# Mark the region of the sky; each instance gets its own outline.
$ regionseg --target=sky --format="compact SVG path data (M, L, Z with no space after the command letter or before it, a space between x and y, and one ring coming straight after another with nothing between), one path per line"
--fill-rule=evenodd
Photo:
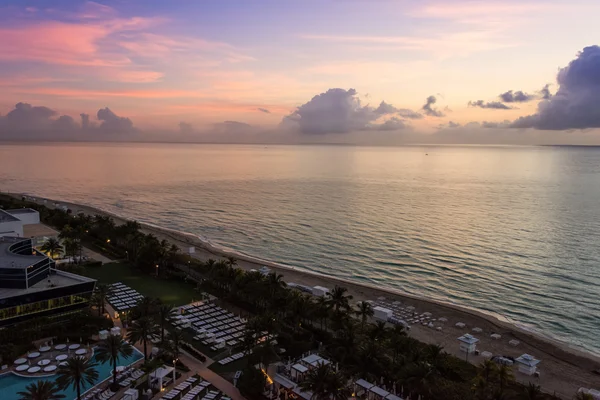
M600 26L596 20L600 7L596 0L430 0L416 1L390 0L165 0L76 1L72 0L2 0L0 10L0 140L47 140L184 141L213 142L401 144L406 143L600 144Z

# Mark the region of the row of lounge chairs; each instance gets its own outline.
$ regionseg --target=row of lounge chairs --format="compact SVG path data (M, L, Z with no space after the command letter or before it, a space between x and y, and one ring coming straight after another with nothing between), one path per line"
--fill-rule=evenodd
M145 373L141 370L137 369L136 370L125 372L121 374L117 375L117 379L127 378L123 380L118 384L122 387L127 387L129 386L138 379L142 377Z
M174 325L182 329L189 328L193 329L196 334L194 339L200 341L205 345L212 346L213 352L228 346L233 346L237 345L245 330L246 320L231 313L213 304L207 303L197 305L188 305L181 307L184 314L177 316Z
M240 352L218 361L218 363L222 365L226 365L228 364L244 357L244 353Z
M190 377L165 394L160 400L198 400L211 384L210 382L200 379L194 377ZM207 398L207 400L214 400L216 396L222 392L218 391L207 391L203 398ZM214 392L215 396L210 394Z
M82 396L82 400L108 400L115 396L117 392L113 392L109 389L102 391L102 389L98 388L91 391L83 397Z
M127 286L120 282L109 285L110 293L107 300L116 311L124 311L133 308L143 297L140 293L133 289Z

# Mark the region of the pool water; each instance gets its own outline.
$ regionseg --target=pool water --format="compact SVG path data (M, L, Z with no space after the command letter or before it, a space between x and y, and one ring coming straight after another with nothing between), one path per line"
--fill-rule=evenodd
M45 377L24 377L11 373L0 375L0 398L3 400L19 400L20 397L17 393L25 390L26 386L37 381L55 381L57 377L56 375ZM95 360L98 364L96 368L99 376L97 383L101 382L112 376L112 367L110 363L101 363ZM143 354L134 348L134 353L128 359L120 358L116 365L127 366L143 358ZM66 396L64 400L72 400L76 399L76 392L71 386L61 392ZM86 386L82 391L82 397L84 392L90 389L91 386Z

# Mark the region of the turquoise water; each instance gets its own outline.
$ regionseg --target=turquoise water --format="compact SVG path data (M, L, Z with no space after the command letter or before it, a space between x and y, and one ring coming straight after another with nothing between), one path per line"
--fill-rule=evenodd
M37 381L56 381L56 375L45 377L24 377L16 375L12 373L8 373L0 376L0 398L3 400L19 400L17 393L25 390L26 386ZM112 376L112 369L110 363L98 363L97 369L99 376L98 382L101 382ZM126 359L120 358L116 365L129 365L143 358L143 354L136 349L135 348L132 356ZM67 389L61 392L66 395L65 400L71 400L76 399L76 391L70 387ZM89 389L86 385L85 391Z
M396 147L196 145L140 144L0 145L0 190L31 193L38 196L87 204L144 222L199 235L219 247L303 269L437 299L501 315L536 332L561 339L576 346L599 352L600 291L600 147L536 147L422 146Z

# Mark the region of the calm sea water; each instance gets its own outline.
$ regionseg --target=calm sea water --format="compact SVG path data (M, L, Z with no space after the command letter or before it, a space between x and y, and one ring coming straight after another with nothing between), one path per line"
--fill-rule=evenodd
M379 148L323 146L271 146L124 144L59 144L51 145L0 145L0 190L26 192L40 196L90 204L138 220L197 234L217 245L285 264L340 277L396 288L412 294L427 296L506 316L517 323L590 350L600 351L597 333L600 318L600 148L550 147L419 147Z

